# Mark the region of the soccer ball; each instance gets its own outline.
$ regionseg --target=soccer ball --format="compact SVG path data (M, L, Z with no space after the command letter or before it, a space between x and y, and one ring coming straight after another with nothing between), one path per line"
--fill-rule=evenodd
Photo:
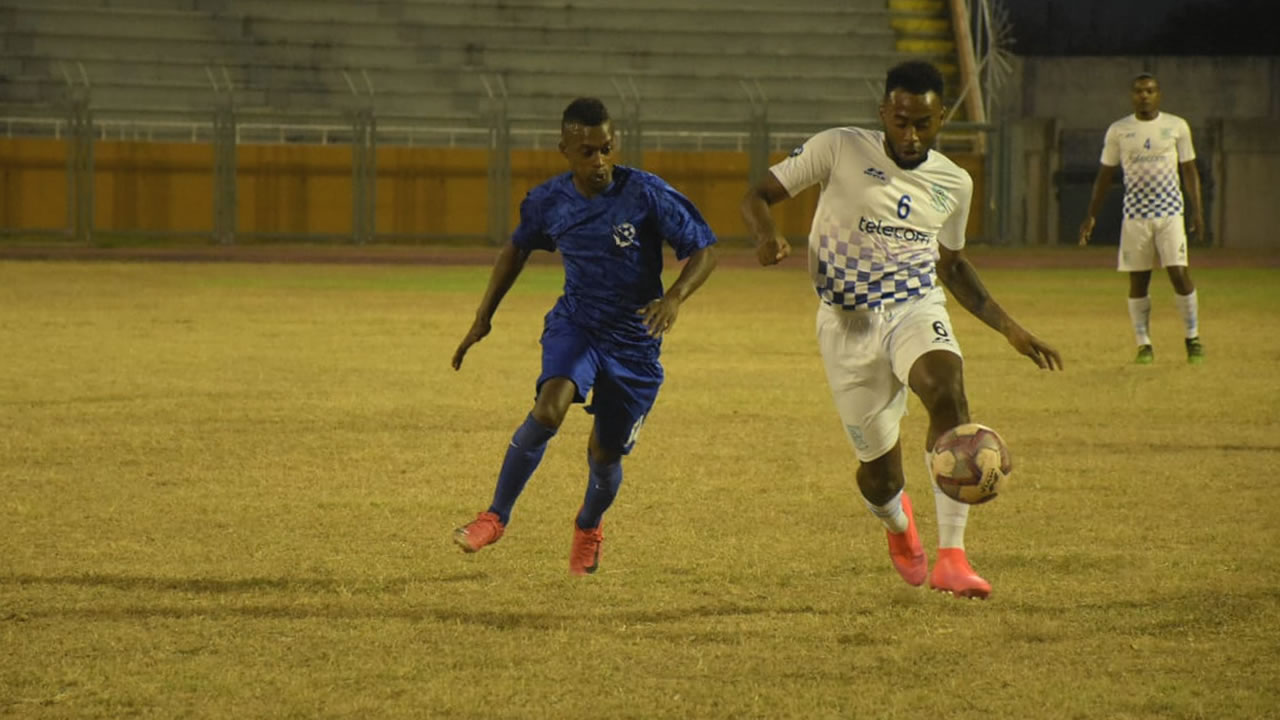
M1012 457L1004 441L994 429L977 423L968 423L947 431L938 438L933 449L932 473L939 488L949 497L968 504L981 504L995 498L1012 471Z

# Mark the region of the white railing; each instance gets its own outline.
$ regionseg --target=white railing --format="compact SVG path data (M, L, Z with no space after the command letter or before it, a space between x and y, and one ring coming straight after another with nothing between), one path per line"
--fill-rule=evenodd
M144 121L126 120L94 120L95 138L102 140L181 140L191 142L206 142L211 136L212 122L148 120ZM0 134L7 138L22 137L50 137L61 140L67 132L67 121L61 118L39 117L11 117L0 117Z
M186 120L94 119L94 135L98 140L194 142L212 142L213 121ZM335 123L242 122L236 125L237 144L287 144L292 143L330 145L350 143L351 126ZM486 145L490 132L489 128L441 125L380 125L376 130L381 143L409 146L453 147ZM685 130L651 129L644 132L646 149L727 149L745 151L751 135L745 130ZM10 117L0 117L0 135L7 138L22 137L49 137L61 140L67 133L67 120L54 117ZM536 149L553 149L559 144L558 129L513 128L510 133L520 146ZM810 133L775 133L770 136L774 150L788 149L806 139Z
M103 119L93 120L95 138L99 140L211 143L213 136L213 121L183 120ZM342 145L351 144L352 126L337 123L271 122L243 122L236 125L236 144L289 144ZM377 127L378 143L388 145L415 147L486 147L490 139L490 128L425 124L421 125L381 125ZM746 130L692 130L651 128L644 131L644 150L728 150L743 152L748 150L751 134ZM0 116L0 138L39 137L63 139L67 132L67 120L55 117ZM510 132L514 146L535 149L555 149L561 133L555 128L513 128ZM774 131L769 134L770 151L787 151L801 144L820 128L809 131ZM940 140L954 148L965 145L974 132L957 126L950 132L944 132Z
M56 139L62 139L66 122L60 119L49 118L5 117L0 119L0 126L3 130L3 137L11 139L15 137L52 137ZM19 130L15 134L15 125ZM23 128L31 128L24 132ZM44 127L43 131L36 129Z

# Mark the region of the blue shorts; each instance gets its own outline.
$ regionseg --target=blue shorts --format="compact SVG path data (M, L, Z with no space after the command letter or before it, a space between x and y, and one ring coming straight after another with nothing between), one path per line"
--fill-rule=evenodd
M588 393L592 393L592 402L585 410L595 416L595 431L600 447L626 454L630 452L646 416L653 406L664 377L663 369L658 360L640 360L618 357L597 349L586 332L564 319L548 317L541 339L542 352L542 370L537 382L538 390L549 378L566 377L576 385L574 402L585 402Z

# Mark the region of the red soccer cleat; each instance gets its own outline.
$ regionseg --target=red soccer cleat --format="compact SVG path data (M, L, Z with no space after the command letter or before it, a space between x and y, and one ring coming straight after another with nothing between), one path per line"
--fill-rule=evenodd
M603 536L601 527L585 530L578 528L575 520L574 527L574 533L570 558L570 573L580 576L595 573L598 567Z
M497 542L503 535L505 526L495 513L486 511L477 514L476 519L462 527L457 528L452 537L465 553L474 553L486 546Z
M968 563L965 552L962 548L940 548L937 560L930 578L930 588L942 592L946 592L958 597L986 599L991 591L991 584L978 575Z
M901 498L902 509L908 518L908 528L902 533L886 532L888 539L890 557L896 570L907 583L916 587L923 583L928 573L928 561L919 538L909 496L903 491Z

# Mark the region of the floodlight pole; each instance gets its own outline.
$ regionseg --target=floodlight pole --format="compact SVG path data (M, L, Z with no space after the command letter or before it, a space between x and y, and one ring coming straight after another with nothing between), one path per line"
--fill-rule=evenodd
M352 117L352 240L357 244L366 244L374 240L376 224L376 119L373 109L374 88L367 72L362 69L363 89L358 88L346 70L343 75L358 103Z
M92 242L94 223L94 127L91 106L91 83L83 64L77 63L79 74L78 83L60 62L59 66L67 86L68 109L67 160L68 195L68 231L76 243L87 246Z
M226 67L221 67L221 79L206 65L206 72L215 96L215 103L212 140L214 152L214 226L213 233L215 243L229 245L236 243L238 206L237 191L237 122L234 101L234 88Z
M750 115L748 125L749 180L752 186L758 184L768 171L769 163L770 131L768 120L768 99L758 81L752 77L750 85L746 79L740 79L740 84L750 103Z
M624 141L622 147L625 164L639 169L643 169L643 134L641 110L642 104L641 97L633 78L628 75L626 88L611 76L610 80L618 94L622 105Z
M488 186L488 238L491 245L500 246L506 242L510 228L511 162L510 158L511 144L508 91L500 75L495 76L496 91L485 76L481 75L480 79L488 96L488 117L490 134L487 182Z

